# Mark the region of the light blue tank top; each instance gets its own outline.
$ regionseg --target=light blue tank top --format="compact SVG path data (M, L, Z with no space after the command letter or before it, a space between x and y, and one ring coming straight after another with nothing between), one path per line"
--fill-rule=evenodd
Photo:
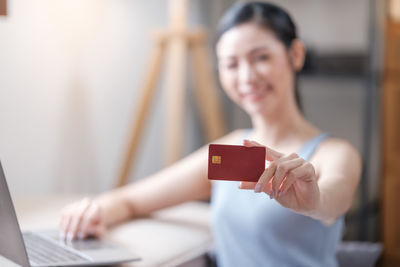
M283 266L327 267L338 266L336 258L336 248L342 237L343 217L338 218L333 224L328 226L317 220L293 212L283 207L273 199L263 193L256 194L253 190L238 190L238 182L224 181L215 181L213 185L211 202L212 218L212 228L216 250L218 267L222 267ZM328 137L327 133L322 133L305 143L297 155L308 161L320 143Z

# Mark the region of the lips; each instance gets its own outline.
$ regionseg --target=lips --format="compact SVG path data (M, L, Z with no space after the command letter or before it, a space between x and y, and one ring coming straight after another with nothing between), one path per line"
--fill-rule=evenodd
M261 99L266 95L269 90L270 92L270 88L265 88L263 89L255 90L247 92L244 92L240 93L241 97L246 100L253 101L251 102L257 101Z

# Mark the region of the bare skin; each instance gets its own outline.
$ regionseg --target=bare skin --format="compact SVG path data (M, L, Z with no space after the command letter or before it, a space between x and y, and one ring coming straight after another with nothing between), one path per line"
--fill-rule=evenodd
M219 64L219 76L222 86L229 97L249 114L253 125L252 132L243 143L246 146L267 146L267 159L270 163L257 183L241 182L239 190L254 190L254 193L265 193L285 207L301 214L323 221L332 220L344 214L350 207L359 181L361 170L361 162L358 152L347 141L336 138L329 138L322 142L308 163L295 153L305 142L321 132L303 117L296 104L294 96L294 74L301 69L304 63L305 49L300 40L293 41L291 47L287 48L275 36L272 32L253 23L245 23L231 29L223 34L216 47ZM60 232L70 239L87 237L89 235L101 236L108 227L137 217L147 215L155 211L188 201L210 198L212 184L207 178L207 163L208 151L206 145L199 150L168 168L135 183L105 193L93 199L85 199L69 205L62 212L60 224ZM230 144L237 143L243 135L243 130L236 130L212 143Z

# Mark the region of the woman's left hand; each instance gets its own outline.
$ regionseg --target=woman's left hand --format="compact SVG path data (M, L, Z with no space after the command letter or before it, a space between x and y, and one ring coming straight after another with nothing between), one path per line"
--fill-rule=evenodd
M319 207L320 199L320 193L314 168L312 164L295 154L285 155L266 147L266 160L270 161L270 165L265 170L259 179L257 183L253 182L241 182L239 189L253 189L256 193L263 192L273 198L283 206L297 212L304 213L312 212ZM244 140L243 144L248 147L257 146L263 146L254 141Z

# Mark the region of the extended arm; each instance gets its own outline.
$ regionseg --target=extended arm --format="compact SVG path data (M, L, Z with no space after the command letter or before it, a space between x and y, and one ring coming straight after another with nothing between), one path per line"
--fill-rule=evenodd
M338 139L331 139L321 144L310 162L304 160L294 153L289 155L285 155L267 147L267 159L271 163L265 170L257 183L242 182L239 188L246 189L252 189L257 193L264 192L281 204L281 205L294 211L323 221L328 221L334 219L343 214L350 208L355 192L359 182L361 170L361 163L360 158L356 150L348 143ZM259 146L261 145L253 141L245 141L243 145L250 146Z

